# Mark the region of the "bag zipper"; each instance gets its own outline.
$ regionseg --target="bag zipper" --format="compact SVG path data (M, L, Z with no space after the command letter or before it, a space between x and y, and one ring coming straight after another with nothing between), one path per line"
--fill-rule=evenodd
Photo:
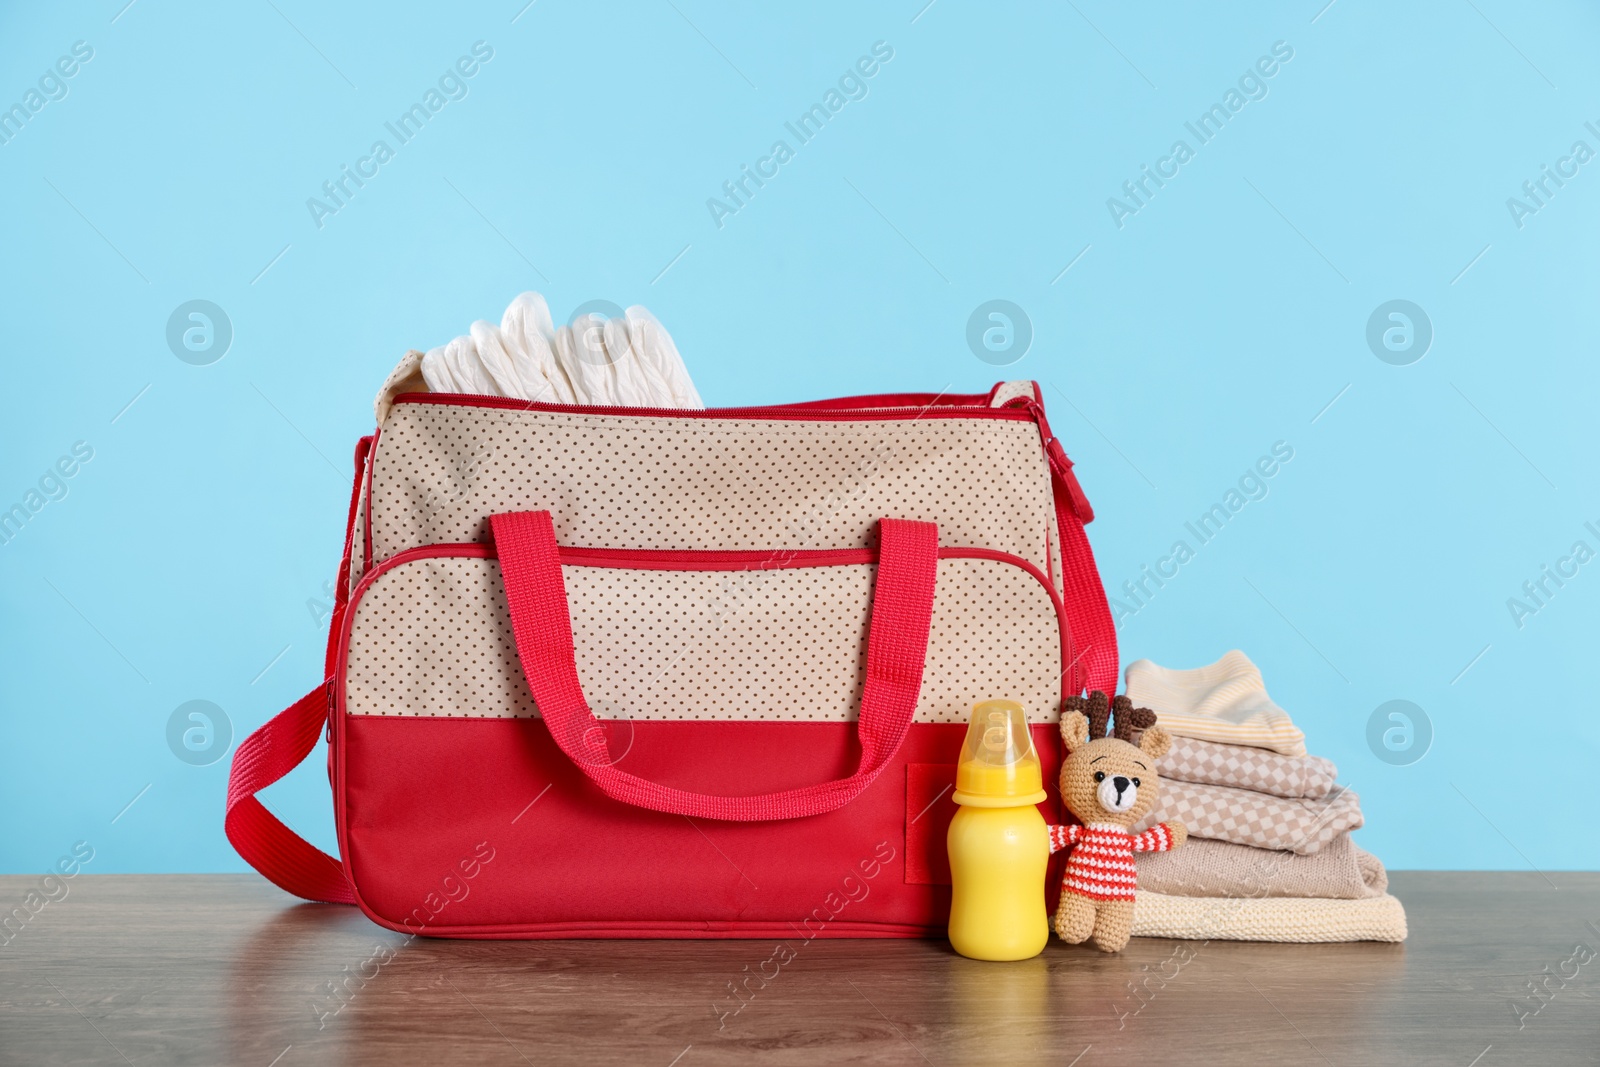
M474 394L404 393L394 398L393 405L417 403L584 415L717 419L724 418L799 420L810 421L916 420L922 418L995 418L1016 421L1033 418L1031 413L988 407L982 397L943 398L955 402L945 403L938 397L921 405L892 405L888 407L848 406L820 406L841 403L837 401L819 401L815 407L803 405L775 405L692 409L560 404ZM863 397L846 399L867 401L880 398ZM904 399L903 395L881 399Z
M879 559L876 549L844 549L767 551L610 549L557 546L561 565L591 566L627 569L748 570L818 566L874 564ZM344 712L343 678L347 669L350 643L360 603L369 588L394 568L422 560L442 558L497 559L493 542L454 542L418 546L393 555L369 570L352 592L339 632L335 675L339 682L330 679L332 706L341 717ZM1039 567L1017 555L980 547L940 547L938 559L982 559L1017 567L1035 579L1047 594L1055 613L1063 663L1072 664L1073 638L1064 599ZM331 712L328 725L331 763L335 735ZM1068 671L1063 672L1061 681L1064 687Z
M876 564L879 552L874 548L803 550L665 550L558 546L561 565L627 569L708 571L761 570ZM376 580L397 567L424 559L445 558L496 559L493 542L448 542L419 546L396 553L365 574L352 593L347 615L353 616L357 600ZM1037 565L1011 553L980 547L942 547L938 549L938 559L983 559L1017 567L1032 576L1046 590L1064 625L1066 609L1060 595Z

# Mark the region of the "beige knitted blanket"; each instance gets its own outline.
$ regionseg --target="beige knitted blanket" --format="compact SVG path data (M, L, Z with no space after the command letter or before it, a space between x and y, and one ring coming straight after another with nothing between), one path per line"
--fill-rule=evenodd
M1139 887L1171 896L1248 898L1279 897L1362 899L1384 895L1389 881L1382 862L1355 845L1348 834L1341 834L1314 855L1267 850L1221 841L1192 837L1177 850L1158 853L1136 853Z
M1206 940L1235 940L1306 943L1361 941L1403 942L1407 935L1406 917L1401 902L1388 894L1361 900L1337 900L1294 898L1233 899L1169 896L1140 888L1134 906L1132 936Z
M1264 749L1231 744L1222 744L1174 735L1170 749L1160 762L1162 778L1245 789L1285 798L1324 797L1335 787L1338 772L1332 761L1316 756L1286 756Z
M1260 848L1310 854L1319 851L1339 835L1362 826L1364 821L1355 792L1339 787L1327 797L1288 799L1242 789L1163 779L1154 811L1135 830L1163 821L1181 820L1191 836L1220 840Z

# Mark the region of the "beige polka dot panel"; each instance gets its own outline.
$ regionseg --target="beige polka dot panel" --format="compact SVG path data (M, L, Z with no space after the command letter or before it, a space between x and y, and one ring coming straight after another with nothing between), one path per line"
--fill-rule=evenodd
M857 718L876 565L860 564L743 571L703 571L564 566L580 678L589 706L601 718L843 721ZM357 715L530 718L538 714L518 661L498 564L493 559L437 557L401 562L374 579L355 604L345 680L346 710ZM998 696L1021 700L1032 722L1057 718L1062 673L1061 630L1054 603L1039 580L1016 565L989 559L941 559L917 722L966 722L973 702Z
M370 519L373 563L423 545L487 540L488 517L497 512L549 509L561 545L682 550L764 550L860 548L872 544L876 521L885 516L938 522L942 544L985 547L1020 556L1059 580L1060 568L1050 478L1034 422L975 417L853 420L659 417L538 411L408 402L390 409L372 460Z
M366 572L365 561L365 540L367 503L372 467L369 459L362 475L362 488L358 491L355 511L353 516L350 566L348 578L349 591L353 591Z

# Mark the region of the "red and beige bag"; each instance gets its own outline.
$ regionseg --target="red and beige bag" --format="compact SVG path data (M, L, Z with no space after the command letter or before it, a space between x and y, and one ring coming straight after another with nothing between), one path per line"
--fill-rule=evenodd
M703 411L574 407L422 392L413 352L379 393L377 433L361 441L324 683L254 732L234 754L225 829L240 856L284 890L312 900L358 904L379 925L434 936L502 938L920 936L942 933L950 904L945 838L955 763L972 703L997 696L1023 701L1051 784L1059 761L1055 725L1063 696L1116 686L1116 636L1083 527L1093 516L1031 382L1002 383L984 395L903 394ZM326 727L341 863L294 835L254 796L308 756Z

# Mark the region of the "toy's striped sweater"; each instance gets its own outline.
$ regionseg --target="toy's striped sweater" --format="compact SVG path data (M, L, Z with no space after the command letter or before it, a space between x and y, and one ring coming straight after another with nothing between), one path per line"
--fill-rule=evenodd
M1135 852L1164 852L1173 848L1173 839L1167 824L1161 823L1137 835L1130 834L1125 828L1113 824L1057 825L1049 827L1051 854L1071 847L1062 884L1064 889L1097 900L1134 900L1138 874L1131 854Z

